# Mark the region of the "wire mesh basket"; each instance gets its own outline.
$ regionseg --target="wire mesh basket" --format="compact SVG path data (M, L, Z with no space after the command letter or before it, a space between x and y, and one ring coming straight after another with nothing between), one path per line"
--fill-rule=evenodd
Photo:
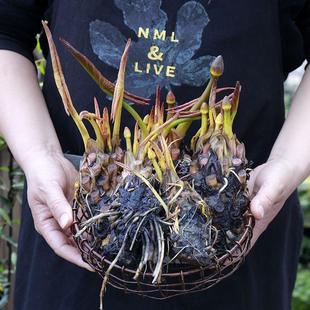
M244 223L244 232L238 241L234 241L235 245L220 257L213 259L212 263L206 267L187 264L169 264L164 267L160 283L152 284L153 277L151 272L146 272L140 276L138 280L133 279L136 271L125 266L116 264L109 274L109 284L114 287L129 293L133 293L154 299L166 299L180 295L203 291L213 286L236 271L244 260L246 254L249 248L255 221L249 210L243 215ZM82 254L83 260L89 264L97 273L104 277L107 269L110 267L111 261L97 253L92 245L94 241L94 237L89 229L85 233L74 238L76 243ZM79 230L79 224L87 220L90 216L87 211L80 208L77 203L74 203L73 212L74 222L72 228L73 235L76 235Z

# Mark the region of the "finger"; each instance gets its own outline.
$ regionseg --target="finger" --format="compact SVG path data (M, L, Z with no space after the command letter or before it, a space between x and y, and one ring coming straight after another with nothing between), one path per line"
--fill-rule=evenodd
M247 183L247 187L250 193L253 193L254 192L255 180L256 179L255 176L259 174L259 173L264 167L264 165L262 165L255 168L255 169L250 172L250 175L249 179Z
M72 257L76 257L78 260L78 262L74 260L73 262L81 267L81 257L80 253L77 249L71 233L70 229L62 230L61 229L52 214L50 209L46 205L38 204L30 207L33 217L35 227L38 233L42 235L42 236L56 253L67 260L72 261ZM84 262L82 267L86 268L87 267ZM69 256L64 254L69 253Z
M78 249L74 246L61 230L56 221L52 218L48 220L48 221L41 225L41 234L48 244L54 251L57 255L74 264L78 266L86 269L93 272L94 270L87 264L83 261L80 253Z
M50 190L47 192L46 203L48 206L52 214L57 221L59 225L62 229L66 229L72 224L73 220L72 209L70 205L65 196L63 191L59 185L54 185L56 186L51 186Z
M283 191L279 185L277 184L270 184L269 182L265 182L259 189L256 193L254 197L251 202L251 210L255 218L259 220L264 218L265 215L272 210L273 206L279 203L283 198Z
M69 184L75 184L79 177L79 173L78 172L75 168L70 161L66 160L68 165L72 166L71 167L70 171L67 174ZM75 190L74 186L68 186L64 192L66 197L67 197L68 201L72 201L74 198Z
M251 239L251 245L250 247L252 248L258 239L268 226L265 220L257 220L255 223L255 225L253 231L253 235Z

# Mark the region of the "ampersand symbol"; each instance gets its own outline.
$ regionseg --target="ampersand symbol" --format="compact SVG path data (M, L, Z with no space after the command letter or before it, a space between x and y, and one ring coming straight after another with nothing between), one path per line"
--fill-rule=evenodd
M163 53L158 51L160 51L160 50L158 46L151 46L148 55L147 55L150 60L158 60L163 61Z

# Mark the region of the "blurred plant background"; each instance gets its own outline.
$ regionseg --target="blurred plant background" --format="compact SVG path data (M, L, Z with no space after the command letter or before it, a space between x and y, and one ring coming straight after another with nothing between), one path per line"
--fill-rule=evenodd
M16 263L17 239L19 223L19 207L21 203L21 195L20 197L24 182L24 177L22 172L15 162L4 141L1 137L0 140L0 242L0 309L5 309L5 306L8 304L11 290L13 286Z
M16 265L17 241L20 212L21 194L24 181L23 173L16 164L3 139L0 136L0 242L0 310L4 309L8 310L12 310L12 295L14 283L14 274ZM301 253L297 279L293 295L292 310L310 310L310 177L299 187L300 200L304 215L304 238ZM298 69L291 73L285 83L285 101L286 109L288 111L292 97L300 82L304 69L304 65ZM38 39L37 47L34 53L37 67L39 84L42 86L45 72L45 62Z

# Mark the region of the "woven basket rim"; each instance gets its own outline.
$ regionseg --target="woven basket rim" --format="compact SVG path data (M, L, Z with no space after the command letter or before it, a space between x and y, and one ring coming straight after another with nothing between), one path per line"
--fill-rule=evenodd
M218 258L214 264L210 266L199 266L187 264L179 264L180 268L182 266L193 267L192 269L185 271L172 272L164 273L160 276L166 278L179 277L181 272L185 276L193 275L195 273L218 268L221 266L228 266L235 263L239 260L245 255L248 250L249 245L243 247L244 243L251 240L253 227L254 227L255 221L253 216L249 210L247 210L244 215L245 221L245 229L241 237L238 241L234 241L235 244L232 249L226 250L225 254ZM103 263L102 265L110 266L111 261L101 255L96 251L92 249L88 243L88 240L80 237L74 238L79 247L80 251L86 253L90 252L97 257L97 259ZM117 264L115 264L114 269L133 275L136 273L136 270ZM79 207L75 207L73 210L73 214L74 220L72 225L72 229L73 235L79 230L77 216L76 211ZM153 277L151 272L144 273L144 277ZM104 272L104 270L99 270L95 270L100 273ZM179 266L176 264L171 264L174 266Z

